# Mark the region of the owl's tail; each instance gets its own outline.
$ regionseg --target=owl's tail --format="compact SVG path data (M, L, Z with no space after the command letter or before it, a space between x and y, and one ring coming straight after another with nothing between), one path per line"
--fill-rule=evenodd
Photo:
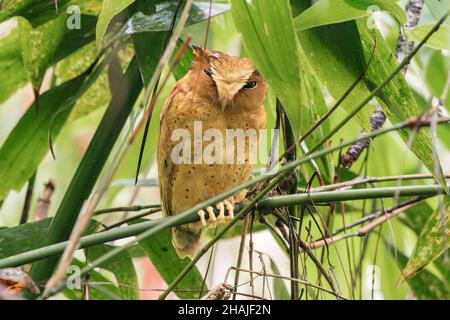
M193 259L198 252L199 252L200 244L201 231L187 230L184 228L178 228L174 227L176 228L172 228L172 241L175 248L179 257L182 258L188 257Z

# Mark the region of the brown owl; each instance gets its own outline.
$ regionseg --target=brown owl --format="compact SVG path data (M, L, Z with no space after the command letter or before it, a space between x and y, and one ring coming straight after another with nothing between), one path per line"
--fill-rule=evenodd
M251 135L265 127L266 115L263 104L267 89L267 85L255 68L250 59L231 56L222 53L194 47L194 60L188 73L177 82L166 102L161 115L159 140L157 157L161 199L163 213L167 216L174 215L248 180L251 174L253 164L251 160L256 153ZM180 257L194 257L199 248L199 239L207 224L205 220L205 213L202 209L199 213L201 221L171 229L173 244ZM246 192L242 192L216 205L219 214L217 220L221 222L233 218L233 204L243 200ZM244 143L239 145L239 133L244 133ZM216 220L215 214L209 214L211 224ZM207 207L206 212L212 213L212 207ZM228 216L223 215L226 207Z

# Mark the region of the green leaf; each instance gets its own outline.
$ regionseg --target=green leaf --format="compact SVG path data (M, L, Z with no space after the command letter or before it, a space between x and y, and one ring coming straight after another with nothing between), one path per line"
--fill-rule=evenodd
M40 221L23 224L12 228L4 228L0 229L0 259L12 256L35 249L40 248L45 239L51 220L51 218L40 220ZM95 220L91 220L84 234L90 234L94 232L99 225Z
M78 91L83 83L84 77L77 77L58 86L44 93L40 98L40 103L42 107L40 112L36 113L35 109L32 105L20 120L8 137L0 149L0 185L0 199L4 199L8 192L12 189L18 191L31 176L35 171L37 167L47 153L49 148L48 139L48 130L51 122L51 127L52 137L56 137L66 120L74 103L71 99ZM60 113L52 120L57 111L66 103L68 104L66 109Z
M107 105L111 98L111 94L107 77L107 69L105 68L94 83L92 85L77 101L74 106L69 118L69 122L75 120ZM97 49L94 41L89 43L58 63L55 69L55 74L59 80L65 81L79 75L91 65L95 60L97 56Z
M53 19L58 15L56 15L55 0L2 0L2 7L0 11L0 22L5 21L15 16L19 16L23 17L29 21L34 28ZM80 8L80 12L86 15L97 15L100 11L102 3L102 0L58 0L58 13L64 13L70 5L75 5ZM85 23L84 19L82 17L82 25Z
M106 269L114 274L116 278L118 286L118 291L121 298L125 300L135 300L139 298L138 291L138 281L135 269L131 258L128 251L124 251L106 262L100 265L100 268ZM87 250L88 260L93 261L110 251L113 247L106 245L93 246Z
M153 75L153 73L161 57L166 36L166 32L143 32L145 33L132 34L132 38L135 51L142 77L144 81L144 85L148 85ZM142 0L138 0L129 8L133 11L146 8L148 11L153 12L156 10L156 0L146 1ZM138 14L144 15L140 12L138 12L131 18L129 19L125 26L128 26L133 19L133 17ZM154 54L147 54L150 52L154 52Z
M428 8L433 16L436 17L449 10L450 8L450 3L449 1L435 0L428 0L424 2L426 3L425 4Z
M176 1L172 1L159 4L156 4L154 13L147 15L139 11L133 14L133 16L129 19L120 32L125 35L135 34L143 32L149 32L168 31L178 4ZM189 26L208 19L209 15L209 3L195 2L192 6L185 26ZM229 4L213 3L211 7L211 17L217 16L226 12L229 10ZM178 13L178 18L181 14L181 9ZM152 2L162 2L158 1L153 0ZM148 3L145 4L148 8Z
M368 61L373 49L371 44L376 43L376 48L374 58L367 71L367 85L371 90L386 79L394 70L397 66L395 57L388 45L376 28L368 30L365 18L357 21L358 28L361 36L361 41L366 61ZM420 112L412 92L402 74L398 73L381 91L377 97L383 110L390 122L394 124L400 122L419 116ZM431 173L435 174L431 135L428 128L423 128L417 133L410 149L417 157L428 169ZM408 129L398 131L403 141L408 142L412 131ZM439 182L439 177L435 175L436 180L441 184L443 188L447 191L447 185L440 164L439 166L440 176L442 177Z
M403 24L406 22L406 17L404 12L396 3L391 0L319 0L294 19L295 27L297 31L301 31L307 29L320 26L334 24L364 17L371 15L374 11L385 10L391 13L397 21Z
M444 91L445 86L449 75L448 70L450 70L450 59L444 56L442 52L435 50L431 55L429 59L428 63L425 67L425 82L431 94L435 97L440 97ZM450 139L447 138L450 137L450 126L446 125L442 125L437 128L438 137L443 144L450 150ZM448 112L450 112L450 99L446 99L445 106ZM428 108L426 100L424 104Z
M158 62L163 49L164 40L169 29L178 4L177 2L173 2L157 3L161 0L143 1L137 1L129 8L135 12L118 34L118 36L125 36L132 35L133 42L144 82L147 86L154 72L154 67ZM208 19L209 13L209 3L193 3L186 25L188 26ZM213 4L211 8L211 17L225 12L229 10L229 5L225 4ZM148 52L152 52L160 54L149 55ZM182 13L180 9L178 16ZM144 10L146 14L140 12ZM155 44L161 44L156 47Z
M425 45L432 48L442 50L450 50L450 26L444 23L440 26L439 30L434 33L428 40ZM414 27L409 31L410 39L420 42L431 30L436 24L425 24L427 25L422 25Z
M23 67L21 52L19 28L14 27L9 33L0 39L0 82L2 85L0 92L0 104L9 98L19 88L23 86L27 83L28 79L26 72ZM17 25L15 21L11 20L11 22Z
M138 64L134 58L130 63L127 70L120 81L119 86L114 95L83 157L62 200L53 220L46 239L46 244L51 244L67 240L76 221L79 213L84 203L88 198L109 155L142 89L142 83L139 73ZM49 278L53 271L58 261L59 256L54 256L34 263L32 268L30 274L35 281L42 281Z
M408 284L413 291L415 295L418 299L429 300L448 300L450 297L450 289L447 284L440 279L428 270L421 270L423 271L407 279ZM392 257L396 262L402 270L406 264L408 260L407 256L399 250L393 250L391 244L385 240L386 246L392 250L388 250L390 251Z
M31 25L26 19L19 17L17 18L19 30L19 34L21 49L23 63L33 87L36 91L39 89L45 73L52 61L55 53L58 48L66 30L66 24L65 26L66 17L65 15L61 15L56 18L41 26L35 29Z
M174 76L177 81L179 80L186 75L190 68L193 60L193 54L192 50L186 50L184 54L175 67L176 68L172 71ZM177 54L177 53L181 47L182 42L180 39L177 43L177 46L171 58L170 63L172 64Z
M326 87L331 95L335 100L339 99L358 78L364 70L363 52L361 46L361 39L354 21L349 21L344 23L305 30L297 33L299 40L304 52L302 61L305 65L309 64L319 79ZM366 96L370 93L364 83L360 81L352 91L346 98L340 106L345 110L350 113L361 101ZM369 120L372 107L366 106L356 115L355 119L360 126L365 129L369 129Z
M298 141L302 131L307 128L301 128L302 120L302 113L307 111L308 106L302 104L301 87L302 89L301 76L303 71L300 61L300 48L293 25L290 6L288 0L273 1L265 0L251 1L231 0L232 6L231 12L237 29L241 34L243 42L248 53L251 57L258 70L268 82L283 105L292 124L295 137Z
M96 30L96 42L99 49L102 47L103 42L103 38L107 30L107 28L110 22L117 14L121 12L129 6L135 0L103 0L102 10L99 15Z
M166 283L171 283L183 270L190 262L189 258L181 259L179 258L172 244L171 237L171 231L167 229L156 234L149 239L139 242L143 249ZM195 299L199 297L199 291L202 287L203 279L200 273L195 266L178 285L175 290L176 295L183 299ZM181 292L184 290L193 291L191 292ZM207 290L206 286L203 290ZM176 290L180 290L180 292L176 292Z
M426 201L422 201L411 208L405 211L404 215L405 215L406 219L402 219L401 221L410 228L419 236L426 222L433 212L433 210L430 205Z
M449 236L450 232L450 196L445 196L443 200L444 202L444 217L442 217L438 209L430 216L422 230L413 252L407 264L402 273L403 278L408 278L414 275L440 256L449 248L450 242Z
M286 285L283 279L277 278L273 278L273 280L274 296L275 300L290 300L290 295ZM275 275L281 275L274 261L270 258L270 262L272 271Z
M3 102L29 81L22 57L22 51L20 38L21 34L18 24L18 19L12 19L7 22L12 24L12 30L4 38L0 39L0 46L2 49L0 52L0 81L2 84L2 90L0 90L0 104ZM82 22L81 29L66 30L66 31L56 50L51 56L52 60L46 64L52 65L68 56L86 44L94 40L94 32L97 19L91 16L81 16ZM63 80L70 79L68 77Z

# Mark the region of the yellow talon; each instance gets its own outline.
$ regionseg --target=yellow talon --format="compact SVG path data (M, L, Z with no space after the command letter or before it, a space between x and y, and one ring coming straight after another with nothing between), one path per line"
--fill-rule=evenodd
M225 220L225 214L224 216L225 210L224 204L225 203L221 202L217 204L216 207L219 211L219 216L218 214L217 218L222 224Z
M200 219L202 226L206 226L207 224L205 218L205 211L203 210L199 210L197 213L200 218Z
M214 213L213 207L209 206L208 206L206 210L207 210L209 217L209 221L212 223L216 222L216 217Z
M228 200L224 200L223 202L227 209L228 213L228 214L225 218L226 220L230 220L234 219L234 208L233 204L229 201Z

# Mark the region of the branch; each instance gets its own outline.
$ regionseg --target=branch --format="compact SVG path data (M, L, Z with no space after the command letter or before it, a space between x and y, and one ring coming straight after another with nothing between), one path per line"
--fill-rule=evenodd
M434 185L420 185L413 186L374 188L340 191L330 191L305 194L300 194L280 196L267 198L256 203L254 207L259 210L264 212L270 214L270 209L292 205L309 205L319 203L327 203L339 201L360 200L365 199L394 197L398 194L403 197L410 196L417 196L428 197L436 195L443 190L440 186ZM198 221L197 211L189 210L189 214L182 214L148 221L124 227L109 230L90 235L84 236L80 238L80 248L84 248L120 239L138 235L153 228L158 227L158 231L164 228L177 226ZM9 257L0 260L0 268L13 267L29 263L61 253L67 245L69 241L66 241L46 246ZM237 204L234 211L238 211L245 207L245 204ZM218 214L214 208L216 215Z
M297 167L311 160L339 150L358 141L384 134L407 127L423 126L428 125L426 121L417 123L417 119L411 119L366 135L345 143L326 149L321 150L294 161L282 167L277 171L262 175L258 177L226 191L199 204L177 215L158 220L154 220L126 227L106 231L92 235L86 236L80 239L80 248L83 248L131 236L140 235L144 239L165 228L194 222L198 220L197 212L206 207L224 200L244 189L249 189L260 183L283 173L292 171ZM0 259L0 268L21 265L59 254L63 251L68 242L64 241L2 259ZM124 246L117 248L119 253L139 241L137 238ZM305 204L309 204L310 199L314 200L315 194L311 194L307 197L300 195L304 197ZM107 259L110 255L113 256L118 253L113 250L108 253ZM450 121L449 119L443 119L438 123L446 123ZM434 189L439 188L436 186L429 186ZM342 190L336 193L343 194ZM320 196L323 193L316 193ZM272 198L272 202L277 200ZM337 201L335 197L332 201ZM260 208L265 209L259 204ZM345 201L344 198L339 201ZM321 201L327 200L322 198ZM285 206L290 204L282 204Z

